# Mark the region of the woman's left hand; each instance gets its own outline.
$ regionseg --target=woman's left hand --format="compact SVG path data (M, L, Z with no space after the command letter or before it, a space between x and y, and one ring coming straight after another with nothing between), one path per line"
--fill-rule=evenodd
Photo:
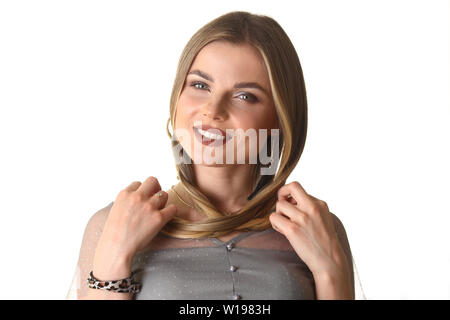
M283 234L288 240L297 254L309 268L315 278L326 277L333 277L346 278L350 276L350 268L334 227L333 219L326 203L306 193L302 186L296 181L280 187L278 194L278 200L276 204L276 211L271 214L269 218L274 229Z

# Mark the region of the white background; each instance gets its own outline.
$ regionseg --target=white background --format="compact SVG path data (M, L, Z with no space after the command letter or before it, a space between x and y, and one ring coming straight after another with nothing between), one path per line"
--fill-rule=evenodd
M277 20L294 42L303 67L309 101L309 125L306 146L302 157L289 182L297 179L310 194L326 201L345 225L366 298L371 299L450 299L449 203L450 123L449 90L449 1L262 1L0 1L0 124L1 150L0 183L1 299L64 299L74 273L84 228L91 215L114 199L119 191L133 181L156 175L165 191L177 181L169 140L164 130L169 114L169 100L179 56L190 37L204 24L229 11L240 10L269 15Z

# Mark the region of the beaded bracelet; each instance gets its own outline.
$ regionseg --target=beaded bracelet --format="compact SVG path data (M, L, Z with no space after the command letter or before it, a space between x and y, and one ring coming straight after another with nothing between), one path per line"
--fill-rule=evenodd
M93 271L91 271L87 280L87 283L89 288L105 290L117 292L130 293L135 293L140 292L141 284L133 281L134 272L132 272L131 276L127 278L119 280L100 280L96 279L93 275Z

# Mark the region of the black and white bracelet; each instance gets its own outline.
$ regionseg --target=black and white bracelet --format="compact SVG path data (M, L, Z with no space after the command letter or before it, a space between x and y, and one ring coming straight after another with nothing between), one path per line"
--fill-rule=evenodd
M129 293L137 293L140 291L141 285L140 283L134 282L133 278L134 274L133 272L130 277L124 279L116 280L100 280L96 279L93 275L93 271L91 271L87 280L87 283L89 288L105 290L116 292Z

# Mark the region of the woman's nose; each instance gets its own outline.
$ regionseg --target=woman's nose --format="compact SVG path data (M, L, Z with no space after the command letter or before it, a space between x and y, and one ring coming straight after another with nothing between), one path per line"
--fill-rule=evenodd
M226 117L226 109L224 103L220 101L212 101L208 103L207 103L202 110L202 114L206 117L208 117L214 120L224 120Z

